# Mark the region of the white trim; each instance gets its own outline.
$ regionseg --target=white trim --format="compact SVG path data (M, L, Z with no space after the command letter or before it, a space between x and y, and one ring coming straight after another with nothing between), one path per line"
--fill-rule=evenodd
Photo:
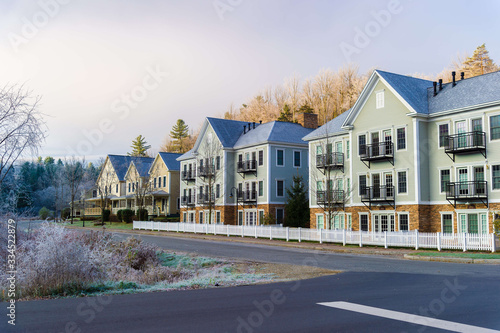
M409 174L408 169L397 169L399 170L395 170L396 176L396 185L395 194L398 196L408 196L409 194L409 186L408 179ZM399 192L399 173L401 172L405 172L406 191L407 192Z
M452 235L455 234L455 212L453 211L440 211L440 216L441 234L442 232L445 236L446 234L444 232L443 215L451 215L452 217ZM457 232L458 230L458 225L457 227Z
M385 107L385 93L384 89L382 89L375 92L375 102L376 100L375 108L377 109L381 109Z
M282 168L283 166L283 169L286 165L285 158L285 149L276 148L276 157L275 166L278 167ZM278 152L281 151L283 152L283 165L279 165L278 162Z
M408 125L406 124L403 126L401 126L395 127L395 140L394 154L397 150L399 152L403 152L408 150L408 138L407 140L408 134ZM398 149L398 129L402 129L402 128L404 129L405 141L405 148L403 149Z
M315 221L316 225L316 229L320 229L318 227L318 218L320 215L323 219L323 228L321 229L326 229L325 226L325 218L324 213L316 213L315 216L316 220Z
M410 225L410 212L408 211L399 211L401 212L396 212L398 218L397 227L397 231L401 231L401 223L400 216L402 215L406 215L408 218L407 223L408 221L408 230L406 231L410 231L411 230Z
M420 165L419 142L419 131L418 120L415 118L413 118L413 123L414 145L414 163L413 165L415 169L414 176L415 174L415 181L414 185L415 189L415 197L414 197L417 204L420 204L421 200L420 195Z
M370 231L370 213L368 212L358 212L358 228L360 232L361 230L361 216L363 215L367 216L367 226L368 230L366 231Z
M442 173L441 175L442 170L448 170L449 172L449 182L453 182L452 177L452 168L451 166L449 167L439 167L437 168L439 172L438 177L438 193L442 195L442 194L446 194L446 189L443 193L441 190L442 178Z
M292 164L293 168L302 168L302 151L300 150L293 150L293 154L292 155L293 159ZM295 153L298 152L300 156L299 155L299 159L300 165L298 166L295 165Z
M491 139L491 117L498 116L500 116L500 112L494 112L490 114L487 114L486 117L488 122L488 126L485 126L484 132L487 133L488 141L488 143L491 143L500 142L500 138L498 139Z
M285 179L275 179L276 185L276 198L284 198L285 196ZM278 195L278 182L281 181L283 182L283 194L282 196Z

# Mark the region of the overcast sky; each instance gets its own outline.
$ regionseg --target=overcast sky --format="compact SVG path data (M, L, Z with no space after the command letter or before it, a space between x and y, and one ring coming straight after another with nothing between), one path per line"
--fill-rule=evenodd
M41 109L46 115L49 135L41 153L45 156L87 155L90 160L100 155L128 153L131 140L141 133L156 150L179 117L195 130L206 116L221 116L232 102L239 106L265 86L281 84L284 78L296 73L303 78L313 76L322 68L337 69L350 61L358 64L362 72L374 67L402 74L421 73L439 73L458 53L471 52L485 42L493 59L500 63L500 47L498 36L500 29L500 1L363 1L209 0L190 1L184 0L46 0L36 1L2 0L0 4L0 51L0 83L24 83L37 95L42 95Z

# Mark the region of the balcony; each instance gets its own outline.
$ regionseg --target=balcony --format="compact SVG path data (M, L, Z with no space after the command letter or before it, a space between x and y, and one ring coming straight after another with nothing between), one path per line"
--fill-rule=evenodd
M238 161L237 164L237 172L240 173L244 174L249 173L257 173L257 161L255 160L248 160L244 161Z
M212 195L206 194L198 194L198 204L214 204L215 202L215 196L213 193Z
M456 203L459 202L480 201L487 206L488 204L488 188L487 181L466 181L464 182L451 182L446 185L446 200L453 204L456 208Z
M195 174L194 170L186 170L181 172L181 180L184 181L194 181L195 179Z
M360 160L367 165L369 169L371 162L378 161L389 161L394 166L394 153L393 144L390 140L385 142L381 142L373 144L368 144L360 147L359 156L360 154ZM368 164L365 163L368 162Z
M317 155L316 158L316 167L319 169L323 169L327 170L338 169L342 170L343 173L344 169L344 154L340 152L333 152L333 153Z
M395 208L394 186L381 185L383 186L373 186L363 187L360 194L361 196L361 201L370 208L372 204L388 204Z
M213 165L211 166L199 166L198 169L198 176L201 177L213 177L215 174L215 166Z
M460 154L464 154L481 153L486 159L486 133L479 131L474 131L472 132L463 133L447 136L444 139L445 147L445 153L455 162L455 155Z
M342 190L331 190L329 191L318 191L316 194L316 200L319 205L326 206L340 206L344 207L345 201L345 192Z
M186 195L181 197L181 205L186 206L194 206L195 204L195 196L193 195Z
M238 200L239 202L248 203L256 203L257 201L257 191L255 190L249 190L245 191L239 191L238 194Z

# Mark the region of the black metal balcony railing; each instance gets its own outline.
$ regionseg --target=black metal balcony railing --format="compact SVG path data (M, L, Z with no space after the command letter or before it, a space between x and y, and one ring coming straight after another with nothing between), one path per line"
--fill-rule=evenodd
M198 176L203 177L207 177L216 175L215 174L215 166L213 165L209 166L199 166L198 169Z
M446 185L446 200L467 201L473 199L488 199L487 181L466 181L464 182L451 182Z
M336 169L343 169L344 165L344 154L340 152L335 152L331 153L318 155L316 157L316 167L318 168L329 169L327 168Z
M246 203L253 202L257 202L257 191L255 190L247 190L245 191L239 191L238 194L238 201Z
M195 196L193 195L186 195L181 197L181 205L186 206L194 206L195 204Z
M257 170L257 161L255 160L247 160L245 161L238 161L237 164L237 172L239 173L256 172Z
M394 207L395 203L394 190L394 186L380 185L382 186L371 186L363 187L360 194L361 196L361 201L364 203L369 203L370 208L372 203L385 203L390 204Z
M210 204L215 202L215 196L214 194L208 195L210 194L198 194L198 203L201 204Z
M360 147L360 159L363 161L370 161L381 160L390 158L393 159L393 143L390 141L386 141L373 144L368 144Z
M449 154L453 154L452 160L455 161L455 154L481 153L486 159L486 133L481 131L475 131L471 132L463 133L453 135L445 136L444 140L445 146L445 153Z
M318 191L317 194L317 203L321 205L336 204L343 204L345 200L344 190L331 190L329 191Z
M194 181L195 179L195 174L194 170L186 170L181 172L181 179L184 181Z

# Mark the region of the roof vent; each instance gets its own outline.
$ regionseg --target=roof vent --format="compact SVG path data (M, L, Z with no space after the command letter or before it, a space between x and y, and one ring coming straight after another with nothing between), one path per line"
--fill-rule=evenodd
M463 72L461 72L461 80L464 80L464 77L465 73Z
M253 129L255 129L256 125L255 121L254 123L253 121Z
M454 71L452 71L452 79L453 83L452 86L454 87L456 84L456 72Z
M246 125L242 126L244 127L244 134L246 134Z
M443 80L441 79L439 79L439 90L440 92L443 88Z
M259 124L262 124L262 120L261 121L260 119Z
M433 96L436 96L437 94L437 82L434 81L433 84L434 92Z
M248 126L248 130L249 132L251 128L251 124L249 121Z

